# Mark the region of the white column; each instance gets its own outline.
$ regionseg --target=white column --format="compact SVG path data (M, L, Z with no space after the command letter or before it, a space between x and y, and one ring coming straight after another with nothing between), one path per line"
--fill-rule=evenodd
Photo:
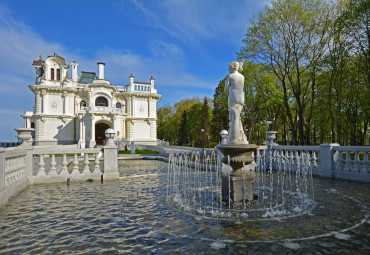
M91 137L89 147L91 148L95 146L96 145L95 136L95 120L94 122L95 116L93 115L91 115Z
M42 106L41 109L42 107L41 113L45 114L46 112L46 92L43 92L42 95Z
M123 119L123 123L122 127L123 125L122 132L122 136L123 138L127 138L126 135L126 121L127 120Z
M42 100L40 91L36 91L35 94L35 114L40 114L41 112L42 104L41 100Z
M66 93L63 93L64 100L63 101L63 114L67 114L68 99L68 93L64 92Z
M148 101L148 118L152 117L151 116L151 99L149 96Z

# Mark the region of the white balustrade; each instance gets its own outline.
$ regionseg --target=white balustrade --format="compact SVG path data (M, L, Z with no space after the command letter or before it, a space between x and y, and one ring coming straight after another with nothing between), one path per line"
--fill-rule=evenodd
M274 158L273 167L278 168L279 161L281 161L280 164L284 164L289 167L286 168L294 171L298 169L303 159L303 155L305 154L304 159L309 158L312 169L318 168L318 164L319 160L317 156L320 149L320 146L273 146L272 149L276 155L281 155Z
M266 155L273 155L271 158L267 156L265 164L269 164L272 157L272 165L275 170L278 170L284 163L290 171L295 171L303 165L307 167L308 165L312 168L315 175L319 175L336 178L365 181L370 181L369 158L370 146L344 146L332 145L311 146L273 146L272 151L268 150ZM324 149L326 153L322 153ZM323 159L319 158L323 155ZM325 166L322 165L324 162Z
M109 107L101 106L94 106L90 107L82 107L82 108L78 110L78 112L83 113L89 112L92 113L113 113L124 114L126 113L124 108Z
M10 186L18 182L24 177L26 176L25 171L26 173L25 166L26 168L25 162L25 158L26 154L21 152L21 153L14 151L13 151L7 155L5 155L4 170L4 186L5 188Z
M335 168L336 171L357 173L368 174L370 173L369 168L369 159L368 155L370 151L370 146L336 146L332 149L338 153L338 161Z
M68 169L67 167L68 163L67 158L67 154L65 153L63 153L63 157L62 164L61 162L62 168L60 174L61 175L67 175L68 173Z
M83 169L82 173L88 173L89 171L89 166L88 153L85 153L84 156Z
M33 177L35 182L52 182L56 180L66 180L66 178L78 179L79 180L82 178L89 179L89 176L95 176L95 179L100 179L101 172L100 169L100 161L99 163L101 149L95 148L93 149L73 149L69 150L65 149L59 151L56 149L51 153L45 149L35 149L33 152L36 161L39 161L37 165L39 169L38 173L35 173ZM90 169L90 160L94 162L92 169ZM82 169L79 169L80 162L82 162ZM89 154L93 154L93 157L89 158ZM60 155L61 153L62 157L57 157L56 154ZM66 156L71 154L74 156L68 157ZM72 165L69 171L68 166ZM46 156L48 160L44 160Z

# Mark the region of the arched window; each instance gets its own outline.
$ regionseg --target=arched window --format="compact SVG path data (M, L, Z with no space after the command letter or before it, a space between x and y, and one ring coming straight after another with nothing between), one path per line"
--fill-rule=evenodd
M52 68L49 70L51 71L50 80L54 80L54 69Z
M60 69L56 69L57 76L56 74L57 77L56 80L61 80Z
M31 128L35 128L35 123L33 122L31 122Z
M96 97L95 106L103 106L108 107L108 100L104 97L98 97L97 99Z
M116 104L116 108L121 108L121 103L117 102Z
M86 102L82 100L80 103L80 109L82 109L86 107Z

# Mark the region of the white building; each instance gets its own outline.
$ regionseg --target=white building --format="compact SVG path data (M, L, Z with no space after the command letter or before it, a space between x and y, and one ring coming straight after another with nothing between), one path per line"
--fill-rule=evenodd
M68 75L68 70L70 66L66 65L65 59L55 54L47 57L44 61L41 55L39 60L33 61L33 65L36 70L36 84L28 86L35 95L35 104L34 111L26 111L23 116L26 128L35 128L34 145L78 144L81 148L104 144L105 137L104 133L107 128L113 128L116 132L116 141L121 148L127 143L132 142L143 144L156 144L157 139L156 132L157 126L156 122L157 100L161 98L154 86L154 79L152 75L149 83L135 82L132 73L129 78L129 85L123 86L112 85L104 76L105 63L97 63L99 67L98 78L94 72L82 72L79 76L77 69L78 65L75 61L71 63L72 79Z

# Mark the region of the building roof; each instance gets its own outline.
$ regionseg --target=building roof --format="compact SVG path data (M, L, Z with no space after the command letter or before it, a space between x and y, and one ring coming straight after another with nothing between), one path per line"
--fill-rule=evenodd
M65 58L61 57L62 56L56 55L58 54L54 52L54 55L53 56L49 56L46 58L54 57L58 58L62 61L63 65L67 65L66 64Z
M97 79L96 73L94 72L88 72L82 71L80 76L78 78L77 82L84 83L90 83L94 80Z

